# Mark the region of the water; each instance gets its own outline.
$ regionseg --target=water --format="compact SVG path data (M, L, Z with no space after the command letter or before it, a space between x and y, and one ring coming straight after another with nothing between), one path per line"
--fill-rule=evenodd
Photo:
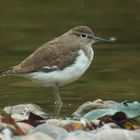
M92 28L96 36L108 38L113 36L117 38L116 42L112 44L98 45L94 46L95 55L93 63L81 79L60 89L61 96L64 103L62 114L71 114L78 106L87 101L92 101L98 98L105 100L110 100L121 101L125 100L132 101L136 100L140 101L140 51L140 15L139 17L140 9L140 0L108 0L104 1L98 0L73 0L69 1L63 0L29 0L31 1L23 0L12 0L12 4L10 0L0 1L0 50L0 68L5 68L17 64L29 55L40 45L62 34L71 28L78 25L87 25ZM1 108L7 105L11 105L23 103L37 103L47 112L52 112L53 107L53 98L51 89L39 87L29 80L18 77L0 77L0 108Z

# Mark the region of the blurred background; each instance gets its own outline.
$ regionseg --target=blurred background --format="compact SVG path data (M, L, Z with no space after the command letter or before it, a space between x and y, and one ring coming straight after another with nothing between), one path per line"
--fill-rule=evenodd
M30 54L38 47L44 43L64 33L73 27L80 25L86 25L92 28L96 36L102 37L107 39L111 37L116 37L117 41L112 44L98 45L94 46L95 55L93 63L81 79L73 83L60 88L60 93L64 104L62 110L62 114L71 114L78 106L87 101L92 101L99 98L106 100L122 101L127 100L130 102L135 100L140 101L140 14L140 0L62 0L9 0L0 1L0 69L15 65L19 63ZM54 107L54 102L51 88L44 88L34 84L32 81L19 77L13 77L9 76L7 77L0 77L0 108L8 105L12 105L24 103L35 103L39 105L47 112L51 113Z

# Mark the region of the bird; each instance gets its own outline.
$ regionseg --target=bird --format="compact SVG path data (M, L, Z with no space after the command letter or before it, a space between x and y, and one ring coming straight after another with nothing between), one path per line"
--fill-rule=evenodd
M6 76L10 75L15 76L19 76L27 78L32 80L44 87L52 87L54 96L55 103L58 107L59 112L60 112L62 105L62 101L59 92L59 87L70 83L75 81L81 77L89 67L92 61L94 56L94 52L92 46L94 44L102 42L111 42L111 40L109 40L101 38L95 36L91 28L87 26L76 26L65 33L57 37L50 41L45 43L41 46L36 49L33 53L26 58L20 63L16 65L0 71L0 75L2 76Z

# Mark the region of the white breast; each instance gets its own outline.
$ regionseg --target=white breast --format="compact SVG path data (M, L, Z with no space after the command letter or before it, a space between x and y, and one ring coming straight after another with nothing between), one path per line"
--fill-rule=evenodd
M88 68L91 63L92 59L93 59L94 53L91 47L90 46L91 50L91 56L89 59L85 54L83 50L81 50L80 49L79 54L74 64L70 65L70 66L65 68L62 70L58 70L51 72L46 73L44 72L36 72L24 75L27 78L33 79L32 80L37 82L43 86L48 87L52 87L57 83L59 83L59 86L65 85L66 84L71 83L71 82L76 80L83 75L83 74Z

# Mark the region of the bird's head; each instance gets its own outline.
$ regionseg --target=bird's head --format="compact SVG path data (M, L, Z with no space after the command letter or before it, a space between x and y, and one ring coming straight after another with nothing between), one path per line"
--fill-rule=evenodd
M95 36L92 30L87 26L76 26L78 27L73 27L75 28L71 29L72 34L75 35L78 40L83 43L87 45L88 43L90 45L100 43L108 43L113 42L111 40L103 39L104 38L95 37Z

